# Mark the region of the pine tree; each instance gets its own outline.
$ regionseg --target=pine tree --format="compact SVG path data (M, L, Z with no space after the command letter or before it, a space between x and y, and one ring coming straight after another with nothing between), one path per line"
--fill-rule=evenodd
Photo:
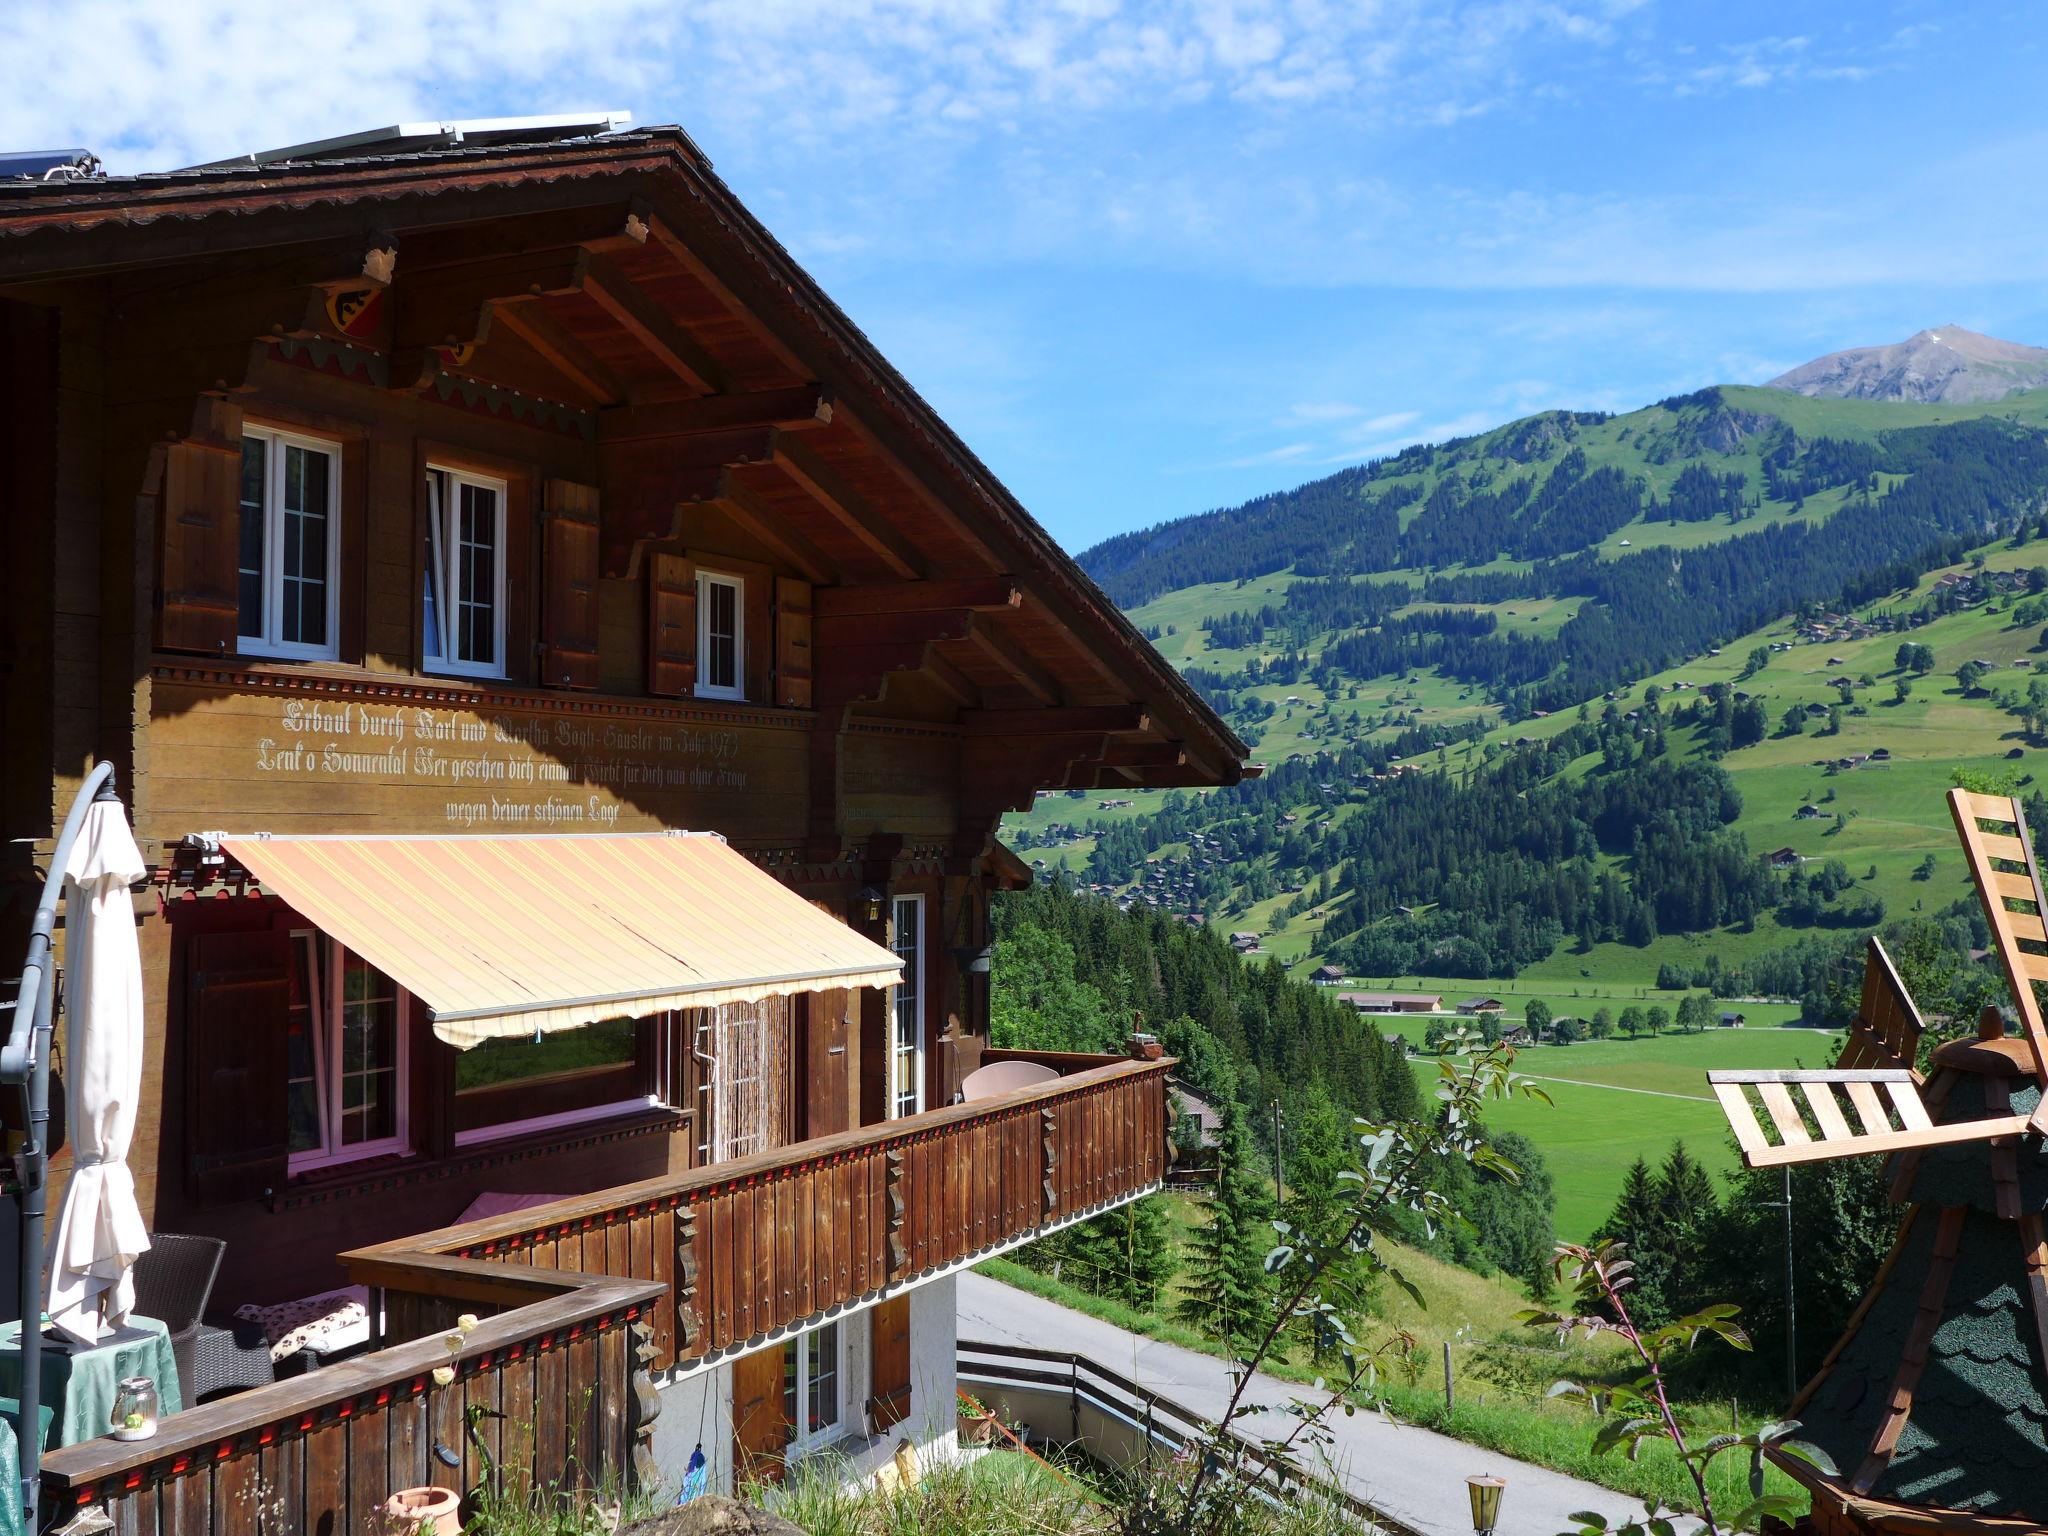
M1288 1158L1288 1198L1280 1213L1290 1229L1287 1241L1318 1249L1341 1242L1348 1228L1350 1199L1359 1186L1342 1176L1356 1164L1349 1116L1337 1107L1319 1082L1313 1082L1299 1100L1291 1121L1292 1141ZM1369 1293L1363 1265L1339 1258L1325 1274L1320 1298L1353 1316L1363 1307ZM1330 1340L1303 1336L1319 1364L1330 1353Z
M1629 1300L1630 1313L1643 1322L1661 1322L1665 1316L1663 1248L1661 1238L1663 1223L1658 1181L1641 1155L1636 1158L1625 1177L1623 1189L1610 1215L1594 1235L1595 1242L1615 1241L1624 1245L1627 1257L1634 1265L1634 1283Z
M1175 1316L1223 1342L1227 1347L1248 1346L1269 1321L1270 1297L1264 1258L1274 1245L1269 1199L1250 1166L1249 1138L1240 1108L1234 1104L1224 1106L1219 1148L1218 1184L1207 1224L1194 1235Z

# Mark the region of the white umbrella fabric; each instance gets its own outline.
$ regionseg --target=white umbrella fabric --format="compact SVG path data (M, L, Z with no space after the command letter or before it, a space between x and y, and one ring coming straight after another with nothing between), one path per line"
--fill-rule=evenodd
M50 1249L48 1307L55 1328L82 1345L100 1338L102 1319L110 1328L126 1323L135 1303L131 1265L150 1245L126 1161L135 1129L144 1065L143 993L138 941L128 888L147 872L119 801L111 799L91 803L67 865L66 935L68 1121L73 1154L72 1171Z

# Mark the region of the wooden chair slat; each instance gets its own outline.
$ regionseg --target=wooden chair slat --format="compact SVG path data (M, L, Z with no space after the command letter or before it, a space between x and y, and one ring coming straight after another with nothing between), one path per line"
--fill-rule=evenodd
M1876 1135L1857 1137L1847 1142L1814 1141L1767 1148L1755 1154L1744 1153L1746 1165L1759 1168L1833 1159L1844 1155L1887 1154L1936 1146L2019 1136L2030 1130L2025 1116L2014 1115L1993 1119L1965 1121L1917 1130L1889 1131Z
M2037 900L2030 878L2023 874L2004 870L1989 870L1988 874L1993 888L2002 896L2032 903Z
M1971 830L1977 845L1988 858L2015 863L2025 863L2024 847L2018 838L2007 834L1987 832L1973 826Z
M2005 884L1989 860L2000 859L2023 866L2018 878L2025 879L2038 912L2048 916L2039 867L2021 834L2025 831L2025 815L2016 801L1998 799L1959 789L1950 792L1950 806L2014 1001L2032 1051L2037 1078L2048 1087L2048 1026L2034 992L2034 981L2048 981L2048 957L2020 950L2019 915L2006 906ZM2013 828L2013 836L1984 832L1978 825L1978 819L1995 821ZM2048 1111L2048 1098L2043 1099L2042 1111Z
M1981 793L1958 788L1951 791L1951 800L1962 804L1976 816L1985 819L2012 824L2012 808L2010 800L2003 796Z

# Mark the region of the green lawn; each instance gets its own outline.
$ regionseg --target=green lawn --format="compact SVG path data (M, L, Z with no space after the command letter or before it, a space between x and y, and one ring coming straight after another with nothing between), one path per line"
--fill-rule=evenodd
M1553 1104L1520 1097L1488 1107L1487 1124L1525 1135L1541 1149L1556 1189L1556 1225L1561 1240L1586 1240L1611 1210L1630 1165L1639 1156L1655 1164L1679 1141L1716 1176L1737 1167L1737 1153L1705 1078L1709 1068L1775 1069L1828 1066L1839 1048L1840 1035L1813 1029L1761 1027L1754 1021L1763 1008L1745 1005L1741 1010L1753 1020L1749 1028L1531 1048L1518 1052L1516 1070L1541 1081ZM1433 1059L1417 1058L1413 1063L1419 1082L1430 1087L1438 1077Z

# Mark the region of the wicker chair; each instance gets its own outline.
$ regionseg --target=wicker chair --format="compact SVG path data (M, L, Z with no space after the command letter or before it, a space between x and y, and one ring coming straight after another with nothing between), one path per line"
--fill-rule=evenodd
M165 1322L179 1371L181 1390L197 1401L195 1359L195 1343L225 1250L225 1242L213 1237L157 1232L151 1236L151 1247L137 1259L134 1269L136 1313Z

